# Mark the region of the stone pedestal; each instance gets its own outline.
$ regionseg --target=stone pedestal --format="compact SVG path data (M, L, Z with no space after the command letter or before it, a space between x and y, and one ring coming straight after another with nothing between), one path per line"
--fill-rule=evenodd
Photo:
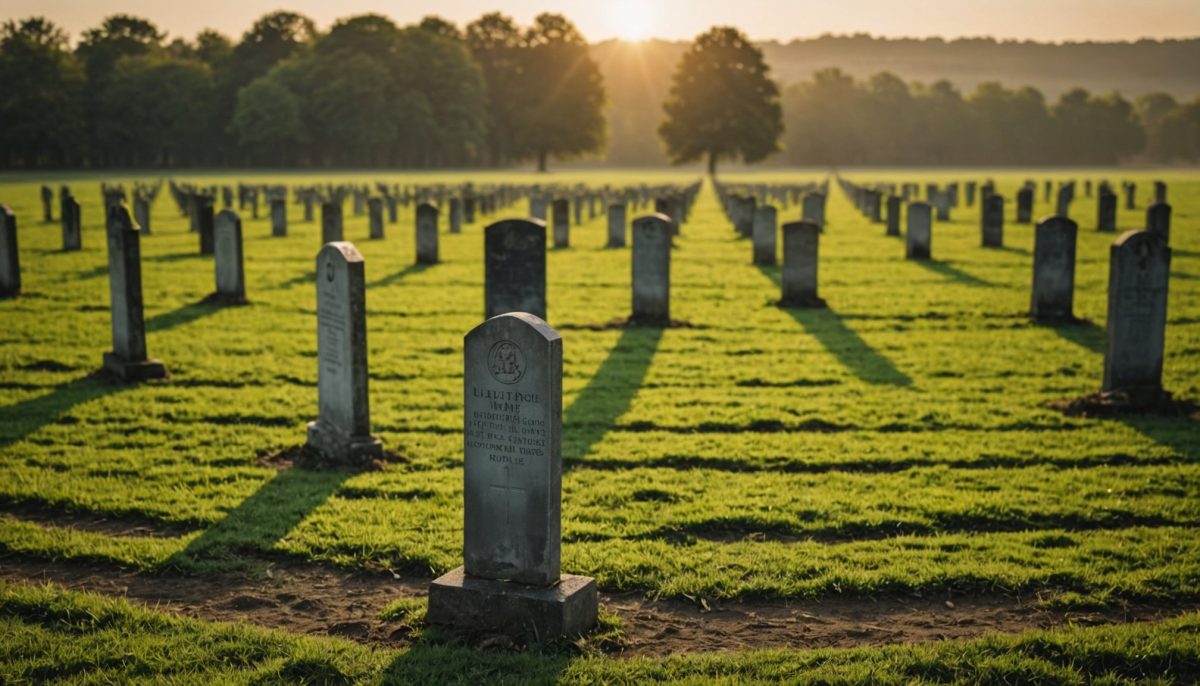
M124 381L135 382L152 379L167 378L167 370L164 363L156 359L134 360L125 360L113 352L104 352L103 357L103 369Z
M461 631L495 633L541 641L584 634L595 625L598 615L598 593L595 580L589 577L564 574L554 586L535 586L467 576L462 566L432 581L430 588L427 621L430 625L450 627Z
M373 435L350 436L333 425L317 420L307 424L307 446L319 453L323 461L332 464L360 466L383 457L382 441Z

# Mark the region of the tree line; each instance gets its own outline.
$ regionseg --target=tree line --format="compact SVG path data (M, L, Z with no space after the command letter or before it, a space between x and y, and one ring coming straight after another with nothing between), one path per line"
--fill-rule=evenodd
M370 13L345 19L322 32L304 15L280 10L261 17L237 42L209 29L191 39L170 39L149 20L127 15L111 15L72 46L65 32L42 17L6 22L0 29L0 165L8 169L218 166L419 168L501 166L601 155L610 127L621 141L642 127L657 131L638 145L651 149L642 160L704 161L715 171L717 159L804 165L903 164L1111 164L1122 161L1200 162L1200 98L1182 104L1163 92L1130 99L1073 89L1051 103L1037 90L985 82L966 95L946 80L926 85L883 73L861 80L835 68L782 89L758 47L736 29L718 26L695 39L669 66L630 51L599 64L579 31L561 14L541 14L526 28L495 12L461 27L434 16L407 27Z

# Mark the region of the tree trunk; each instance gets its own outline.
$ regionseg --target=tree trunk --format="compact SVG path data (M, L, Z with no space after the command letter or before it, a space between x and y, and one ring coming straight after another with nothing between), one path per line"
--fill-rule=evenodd
M547 170L547 151L538 151L538 166L537 171L540 173L545 173Z
M715 152L709 150L707 164L709 176L715 178L717 166L717 156Z

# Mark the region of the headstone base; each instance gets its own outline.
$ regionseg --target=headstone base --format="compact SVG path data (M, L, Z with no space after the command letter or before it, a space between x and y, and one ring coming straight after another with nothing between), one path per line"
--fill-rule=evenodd
M459 567L431 582L427 618L427 623L472 632L490 632L542 641L563 637L578 636L590 630L596 623L598 615L598 593L595 580L590 577L562 574L557 585L544 587L470 577Z
M777 304L778 307L785 309L821 309L829 307L824 299L813 296L808 297L781 299Z
M381 439L371 435L359 436L349 436L338 430L327 426L318 421L310 422L307 426L307 447L319 454L322 460L331 464L356 466L368 464L373 460L380 460L384 457Z
M103 368L107 371L123 381L134 382L145 380L166 378L168 374L165 366L161 361L154 359L139 361L128 361L111 352L106 352L103 356Z

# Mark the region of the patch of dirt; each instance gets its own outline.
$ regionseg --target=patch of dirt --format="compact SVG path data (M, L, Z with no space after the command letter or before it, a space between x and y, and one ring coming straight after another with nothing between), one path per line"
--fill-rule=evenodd
M617 656L650 656L749 649L877 646L979 637L990 633L1012 633L1071 624L1090 625L1158 621L1200 608L1195 600L1165 604L1135 603L1099 610L1065 610L1048 607L1039 599L987 595L926 598L830 598L813 601L759 600L726 601L652 600L639 593L601 593L601 607L619 616L624 640L603 642L600 648ZM429 581L387 573L346 570L287 562L270 563L265 577L256 578L240 574L189 576L170 574L138 574L111 565L36 560L18 556L0 558L0 579L9 582L36 583L51 582L67 588L126 598L142 606L204 620L249 624L302 634L339 636L369 645L402 646L413 643L415 630L401 619L380 620L381 611L398 598L426 598Z
M371 471L380 471L390 464L401 464L410 462L407 457L385 450L382 459L373 459L369 464L357 468L350 465L337 465L333 466L324 464L320 456L305 446L298 445L289 447L274 453L260 455L256 461L258 465L278 470L286 470L294 467L310 469L337 470L350 472Z
M1118 391L1099 391L1076 398L1048 403L1047 406L1071 417L1098 418L1106 418L1133 415L1150 415L1170 417L1188 417L1200 419L1200 406L1186 400L1175 400L1169 392L1163 391L1152 397L1146 398L1135 398L1124 392Z
M5 502L0 517L9 516L22 521L32 522L42 527L86 531L116 537L149 537L176 538L204 528L209 524L199 522L170 524L134 514L106 515L65 511L56 506L34 502Z

